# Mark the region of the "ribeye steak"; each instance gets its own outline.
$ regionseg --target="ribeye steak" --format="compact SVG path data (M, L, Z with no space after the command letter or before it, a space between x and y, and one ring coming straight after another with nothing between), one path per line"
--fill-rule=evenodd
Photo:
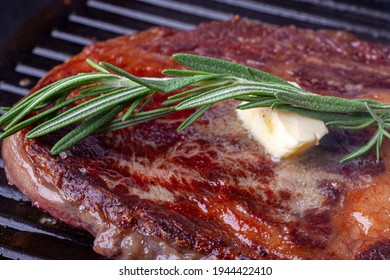
M150 259L172 258L189 259L207 258L228 259L339 259L390 258L390 143L386 139L379 163L373 153L345 164L338 163L341 156L369 140L371 130L353 131L333 130L321 141L320 145L297 157L278 161L269 156L249 135L237 118L234 107L235 103L229 101L215 105L198 121L183 132L177 132L176 128L190 113L183 112L108 134L89 137L59 156L50 156L49 149L61 137L61 132L33 140L25 139L26 129L6 139L3 143L3 156L8 179L32 200L33 204L72 226L85 229L95 236L94 251L110 258ZM109 62L140 76L161 76L162 69L178 67L170 57L174 53L185 52L225 59L267 71L287 80L296 82L303 88L320 94L341 96L349 98L369 98L390 102L390 47L363 41L345 32L304 30L293 27L273 27L256 23L234 19L229 21L206 23L191 31L184 32L158 27L134 35L124 36L91 45L65 63L55 68L36 86L34 90L57 80L79 72L92 71L84 59Z

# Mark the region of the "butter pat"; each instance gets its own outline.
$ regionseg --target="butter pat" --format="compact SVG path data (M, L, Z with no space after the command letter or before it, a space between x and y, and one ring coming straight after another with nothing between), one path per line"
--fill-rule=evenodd
M238 117L242 121L244 126L257 141L273 156L279 158L283 158L296 155L313 146L318 145L319 141L328 131L325 125L322 121L301 116L297 114L281 111L267 107L265 108L257 108L245 110L237 110Z

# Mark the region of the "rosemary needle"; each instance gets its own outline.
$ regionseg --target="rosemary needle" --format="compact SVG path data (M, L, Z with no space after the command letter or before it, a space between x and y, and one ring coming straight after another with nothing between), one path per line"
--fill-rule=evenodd
M28 138L40 137L69 125L79 124L55 144L51 152L54 156L91 134L104 133L159 118L177 111L195 108L198 109L179 126L178 130L185 129L205 113L213 104L230 99L245 101L245 104L238 105L237 109L242 110L261 107L271 107L324 121L329 126L344 129L362 129L371 125L378 129L367 143L341 158L341 163L360 157L372 149L376 150L377 158L380 158L382 141L384 137L390 138L390 104L369 100L354 99L350 100L338 97L317 95L299 88L275 76L247 66L213 58L188 54L175 54L172 58L189 70L167 69L162 72L168 77L160 78L143 78L135 76L115 66L105 62L97 64L89 60L86 61L98 71L91 73L83 73L60 80L30 95L12 108L6 108L4 115L0 119L0 126L4 126L4 132L0 137L2 139L28 126L37 125L26 134ZM82 98L65 99L74 89L80 89L80 96L88 96L93 98L64 111L64 107ZM161 108L147 110L147 104L156 96L156 92L169 94L167 100L161 104ZM122 118L116 118L117 113L128 108ZM37 114L30 114L48 106L48 110Z

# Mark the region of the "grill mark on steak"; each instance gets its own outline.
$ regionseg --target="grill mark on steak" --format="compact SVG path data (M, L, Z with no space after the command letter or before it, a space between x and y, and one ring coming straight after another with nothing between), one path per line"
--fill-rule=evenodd
M24 139L25 131L6 139L2 146L8 179L29 196L36 205L72 225L86 229L95 236L94 249L103 255L114 258L190 258L257 259L268 258L337 259L354 258L372 244L389 239L390 186L388 180L389 144L385 140L382 161L376 162L374 154L341 166L338 161L342 154L355 148L367 140L371 131L347 132L334 130L321 141L321 145L298 157L277 162L267 155L242 127L235 114L234 100L214 105L199 121L182 133L175 130L190 112L182 112L151 122L101 136L91 136L76 145L60 158L49 155L50 148L60 136L58 132L35 140ZM388 99L390 86L390 50L386 47L361 41L344 32L302 30L291 27L278 28L247 22L234 20L204 24L193 31L180 32L158 27L135 35L120 37L87 47L83 52L62 65L55 68L37 85L36 89L56 80L83 71L91 71L84 58L113 63L137 75L146 76L160 76L160 70L178 66L168 57L173 53L182 51L228 59L267 71L286 79L298 82L307 89L321 94ZM363 217L371 226L364 225L355 217ZM160 96L150 106L155 108L164 96Z
M379 241L372 244L367 249L362 252L359 252L356 257L356 259L363 260L389 260L390 258L390 240L382 240L384 241Z

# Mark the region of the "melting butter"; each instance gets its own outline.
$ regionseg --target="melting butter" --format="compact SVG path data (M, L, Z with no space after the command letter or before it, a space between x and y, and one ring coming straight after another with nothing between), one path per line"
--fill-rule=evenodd
M279 158L283 158L299 154L311 147L319 144L320 139L329 132L323 121L317 120L291 113L265 107L266 108L256 108L244 110L237 110L237 114L244 126L255 139L273 156Z

